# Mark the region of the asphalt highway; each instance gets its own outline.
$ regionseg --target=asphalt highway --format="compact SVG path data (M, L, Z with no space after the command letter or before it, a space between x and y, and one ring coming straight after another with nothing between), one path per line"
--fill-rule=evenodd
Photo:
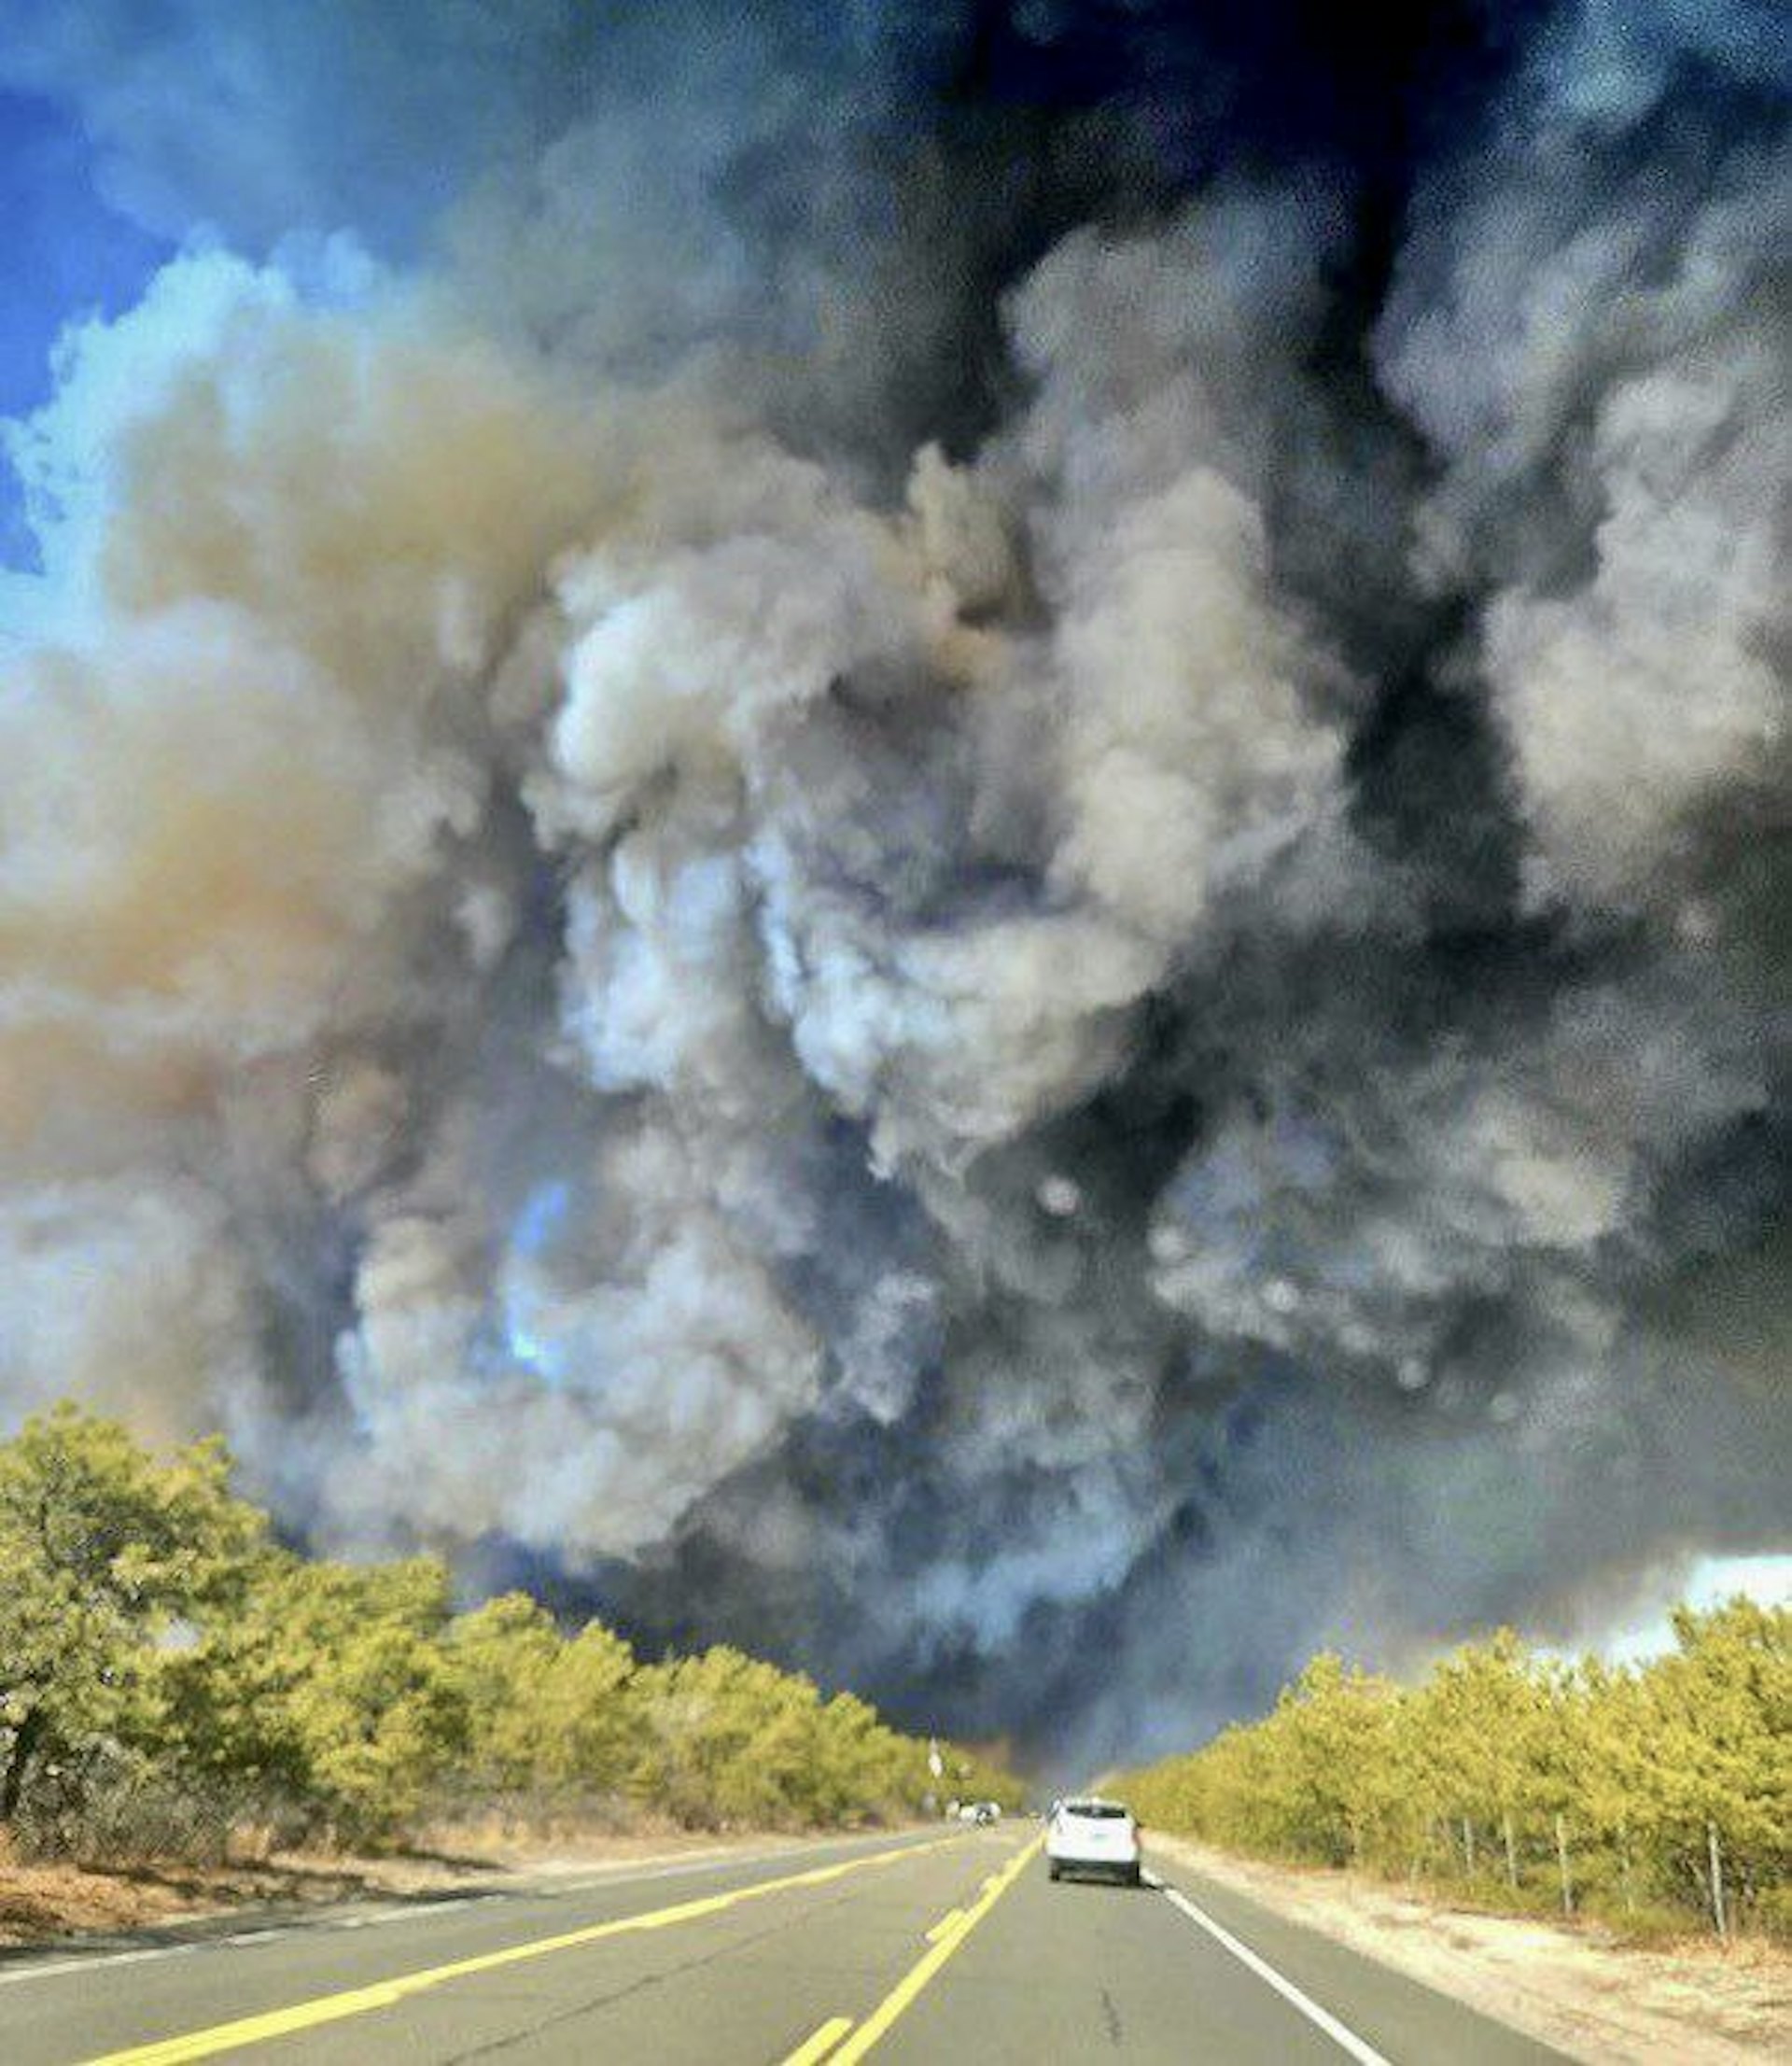
M352 1906L308 1918L234 1918L159 1940L0 1961L0 2060L7 2066L175 2066L196 2059L246 2059L271 2066L564 2066L652 2060L654 2066L845 2066L870 2055L881 2065L1114 2060L1242 2065L1535 2066L1561 2055L1190 1873L1169 1867L1155 1888L1049 1882L1032 1825L987 1831L927 1831L656 1868L636 1868L456 1899Z

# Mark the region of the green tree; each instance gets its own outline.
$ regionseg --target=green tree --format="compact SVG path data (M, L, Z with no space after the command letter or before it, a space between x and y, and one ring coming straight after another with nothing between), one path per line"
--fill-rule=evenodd
M627 1642L595 1620L565 1641L545 1609L525 1595L511 1593L456 1618L448 1631L447 1656L468 1713L469 1752L473 1776L483 1784L514 1791L539 1788L608 1792L623 1785L638 1746L639 1720L635 1686L637 1662Z
M595 1619L559 1648L533 1706L532 1716L538 1737L536 1771L551 1783L606 1792L622 1787L632 1766L640 1734L636 1660L628 1642Z
M1679 1648L1644 1674L1639 1703L1649 1754L1636 1771L1637 1812L1652 1848L1693 1900L1711 1901L1710 1855L1715 1835L1722 1872L1745 1894L1784 1883L1792 1862L1792 1611L1769 1609L1741 1596L1702 1616L1683 1609L1673 1619Z
M447 1573L435 1558L359 1567L272 1553L259 1564L238 1613L168 1665L174 1709L186 1754L196 1765L273 1790L351 1838L384 1837L415 1814L427 1790L464 1752L468 1739L467 1704L442 1641L449 1615Z
M1515 1891L1576 1909L1589 1898L1637 1914L1645 1893L1659 1892L1717 1921L1739 1915L1792 1924L1785 1891L1792 1866L1792 1611L1738 1599L1707 1613L1676 1612L1677 1651L1640 1667L1620 1669L1533 1657L1509 1630L1443 1657L1421 1687L1407 1691L1345 1670L1335 1657L1316 1658L1261 1722L1229 1727L1195 1753L1164 1760L1126 1780L1144 1819L1245 1850L1339 1860L1345 1848L1390 1871L1475 1858L1477 1874L1501 1862ZM1527 1890L1522 1862L1542 1842L1551 1862L1545 1885Z
M776 1824L810 1820L805 1792L819 1696L809 1680L787 1675L726 1645L646 1669L640 1674L645 1741L632 1776L632 1790L693 1825L743 1823Z
M160 1465L114 1423L66 1405L30 1422L0 1453L0 1820L13 1820L34 1772L78 1762L100 1746L155 1745L161 1732L161 1663L169 1646L236 1608L249 1563L264 1539L265 1517L229 1493L230 1460L219 1442L199 1442Z
M1498 1848L1512 1885L1518 1884L1519 1845L1533 1819L1560 1803L1544 1782L1552 1769L1552 1744L1559 1757L1566 1743L1563 1720L1518 1635L1503 1628L1484 1643L1463 1645L1439 1663L1415 1702L1416 1735L1427 1751L1426 1791L1435 1806L1464 1837L1464 1865Z
M431 1557L366 1567L307 1559L270 1542L265 1515L230 1492L230 1460L217 1443L200 1443L159 1462L117 1424L65 1408L29 1424L0 1454L0 1808L11 1818L41 1774L55 1781L46 1799L98 1774L126 1806L189 1795L215 1806L220 1840L231 1813L272 1814L357 1840L386 1837L417 1817L439 1787L539 1791L566 1801L618 1791L694 1823L826 1824L912 1809L930 1788L923 1745L887 1727L868 1705L725 1647L641 1668L623 1637L595 1620L566 1639L540 1605L516 1593L454 1617L445 1568ZM1013 1803L1018 1788L996 1762L947 1750L976 1792ZM130 1834L114 1816L105 1842Z
M529 1787L539 1778L542 1764L542 1713L546 1687L564 1646L552 1617L540 1604L522 1593L509 1593L455 1619L448 1631L445 1657L466 1714L469 1774L480 1786L514 1790Z

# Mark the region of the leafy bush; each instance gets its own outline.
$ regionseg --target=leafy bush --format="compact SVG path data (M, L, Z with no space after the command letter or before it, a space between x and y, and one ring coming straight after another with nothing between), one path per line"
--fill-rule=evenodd
M29 1423L0 1453L0 1820L24 1847L61 1854L206 1856L220 1852L232 1829L380 1843L444 1812L613 1819L634 1805L693 1825L833 1826L913 1813L931 1788L924 1745L889 1729L867 1704L724 1647L644 1665L619 1635L595 1621L567 1635L537 1602L515 1593L455 1615L445 1568L431 1557L366 1567L302 1558L272 1543L265 1515L231 1492L229 1456L207 1441L159 1464L117 1424L66 1407ZM980 1791L1013 1801L1015 1782L952 1750L953 1770L975 1771Z
M1509 1630L1451 1652L1412 1689L1349 1669L1334 1655L1315 1659L1263 1721L1225 1730L1203 1749L1127 1776L1141 1818L1239 1851L1323 1864L1359 1863L1391 1876L1445 1881L1498 1906L1598 1911L1620 1924L1659 1926L1664 1911L1714 1926L1785 1930L1792 1850L1792 1613L1738 1598L1707 1613L1675 1613L1676 1651L1641 1667L1614 1670L1589 1659L1575 1665L1532 1655Z

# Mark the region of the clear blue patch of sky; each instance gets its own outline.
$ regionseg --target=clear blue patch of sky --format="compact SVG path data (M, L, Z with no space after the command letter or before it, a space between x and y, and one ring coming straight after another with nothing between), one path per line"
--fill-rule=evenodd
M110 210L96 189L93 151L79 124L52 102L38 96L0 90L0 416L16 417L38 406L50 392L50 351L65 322L89 314L113 315L132 304L174 247ZM34 565L35 549L24 524L19 485L10 465L0 457L0 564L17 568Z

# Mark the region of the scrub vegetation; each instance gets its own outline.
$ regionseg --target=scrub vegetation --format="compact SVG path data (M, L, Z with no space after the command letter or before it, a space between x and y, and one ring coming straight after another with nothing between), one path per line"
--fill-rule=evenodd
M1406 1688L1325 1653L1312 1660L1263 1720L1227 1729L1195 1753L1171 1757L1127 1777L1128 1795L1143 1821L1242 1853L1295 1862L1356 1866L1489 1906L1592 1914L1637 1935L1693 1928L1792 1935L1792 1612L1737 1598L1708 1612L1675 1612L1676 1650L1645 1665L1614 1669L1589 1658L1575 1664L1530 1652L1510 1631L1449 1652L1420 1685Z
M247 1830L277 1843L386 1844L425 1824L497 1814L522 1824L653 1818L693 1827L829 1828L914 1814L932 1786L926 1744L886 1726L873 1707L726 1647L644 1663L620 1636L595 1620L567 1634L534 1599L513 1593L456 1613L445 1567L432 1556L371 1566L309 1559L275 1542L265 1513L232 1492L228 1453L206 1441L160 1461L117 1423L65 1406L30 1422L0 1452L0 1825L17 1853L97 1857L219 1855ZM969 1752L945 1746L954 1785L1012 1802L1014 1783Z

